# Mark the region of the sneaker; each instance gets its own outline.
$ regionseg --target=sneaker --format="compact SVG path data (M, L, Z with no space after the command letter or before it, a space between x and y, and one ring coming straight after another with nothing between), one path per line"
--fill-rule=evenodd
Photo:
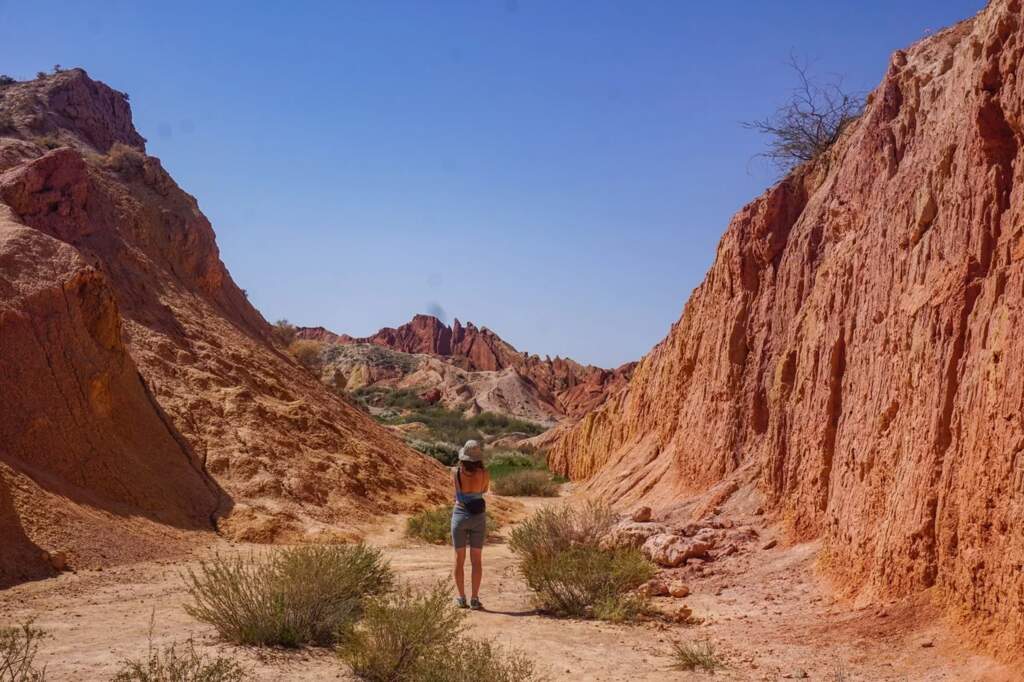
M456 597L454 600L456 607L462 609L469 608L469 606L465 597Z
M469 608L473 610L483 610L483 605L477 597L473 597L470 602Z

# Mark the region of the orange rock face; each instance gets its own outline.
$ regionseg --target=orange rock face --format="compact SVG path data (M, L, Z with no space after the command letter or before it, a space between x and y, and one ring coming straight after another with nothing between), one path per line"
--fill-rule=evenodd
M41 552L65 551L71 567L157 554L177 531L213 531L255 541L291 541L346 531L387 512L398 512L443 499L447 480L440 465L411 450L369 418L335 396L273 345L271 329L232 280L219 257L213 231L194 199L177 187L155 158L146 156L122 95L76 70L0 89L0 109L19 125L0 140L0 390L5 399L0 421L0 580L12 581L45 573ZM68 146L49 151L35 141L32 125L51 132Z
M536 390L539 399L566 416L579 417L603 403L607 396L624 386L636 363L630 363L614 370L608 370L557 357L553 360L518 351L489 329L476 327L472 322L464 325L456 318L450 328L433 315L416 315L410 322L397 328L383 328L372 336L360 338L335 334L321 327L300 328L297 337L328 343L343 344L374 344L405 353L434 355L449 359L463 369L474 371L498 371L512 368Z
M722 240L714 264L664 341L640 362L628 387L563 435L550 454L553 467L575 479L586 479L583 489L627 506L643 502L662 509L739 471L753 469L769 509L787 522L795 538L823 537L823 565L845 591L865 595L903 595L929 588L985 645L1019 651L1024 633L1024 343L1015 333L1024 323L1024 30L1019 0L997 0L978 15L894 55L884 81L871 96L865 113L823 158L793 173L735 215Z

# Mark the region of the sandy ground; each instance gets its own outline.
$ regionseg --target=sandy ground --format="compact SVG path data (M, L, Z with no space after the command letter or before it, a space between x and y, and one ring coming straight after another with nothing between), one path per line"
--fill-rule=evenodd
M500 542L485 548L485 577L482 594L487 611L468 614L474 636L488 636L529 653L553 680L708 680L709 674L673 671L666 655L672 641L711 640L730 666L713 677L722 680L984 680L1003 681L1024 679L987 658L964 650L937 617L930 621L927 604L902 602L859 609L835 600L813 571L815 544L760 550L707 565L702 576L687 576L693 594L683 600L703 622L695 625L674 625L658 622L624 626L553 618L535 613L507 546ZM219 643L212 629L191 619L181 608L186 599L181 574L194 559L176 563L156 562L74 574L22 585L0 592L0 623L16 623L30 617L51 635L43 644L38 661L47 665L48 680L109 680L123 658L146 655L151 615L156 614L152 641L158 646L193 637L200 648L239 659L261 680L348 680L355 679L328 650L290 652L236 647ZM385 548L399 576L419 585L450 576L451 549L410 542L402 537L403 518L388 518L368 540ZM222 543L201 552L266 551L262 548ZM526 500L527 511L547 501Z

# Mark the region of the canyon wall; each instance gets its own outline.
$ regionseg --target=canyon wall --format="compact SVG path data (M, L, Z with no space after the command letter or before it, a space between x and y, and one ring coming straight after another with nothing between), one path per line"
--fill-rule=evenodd
M666 338L638 365L628 386L562 436L549 455L553 469L583 482L582 491L625 505L644 501L668 511L682 499L728 477L754 477L770 511L786 523L794 539L823 538L822 565L843 591L869 598L930 590L980 643L1020 651L1024 629L1024 342L1015 333L1024 323L1024 162L1020 147L1024 133L1024 32L1020 0L996 0L975 17L894 54L882 84L870 95L864 114L825 155L797 169L736 214L721 241L713 265Z
M219 256L213 231L194 198L181 191L155 158L145 155L144 141L134 129L125 97L77 69L0 88L0 336L3 351L0 378L5 402L0 422L0 527L6 575L14 580L48 571L42 552L64 552L72 566L98 565L147 555L170 542L138 543L131 533L160 538L173 532L214 531L241 540L294 541L350 533L384 513L405 511L444 500L447 477L436 462L413 451L365 415L328 391L318 380L274 346L272 330L232 280Z

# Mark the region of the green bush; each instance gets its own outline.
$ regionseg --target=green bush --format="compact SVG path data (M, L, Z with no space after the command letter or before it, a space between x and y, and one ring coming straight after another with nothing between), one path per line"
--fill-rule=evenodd
M491 412L484 412L468 420L471 426L492 435L499 434L522 433L532 435L537 435L543 432L544 428L535 423Z
M432 544L445 545L450 543L451 533L450 525L453 506L448 505L430 509L424 510L407 518L405 536L412 538L422 540ZM495 535L502 529L502 524L489 514L486 522L488 538Z
M487 459L487 468L493 481L509 474L526 470L546 470L546 462L543 457L522 452L518 450L496 450L491 452Z
M0 74L0 87L2 87L14 84L18 81L15 79L5 74Z
M247 679L247 673L239 664L227 657L211 657L201 654L196 650L194 642L190 637L180 651L176 642L160 650L153 647L151 642L146 659L129 659L122 661L121 668L113 678L113 682L240 682Z
M446 443L433 443L414 439L408 443L414 449L435 459L446 466L454 466L457 461L458 452L458 448Z
M654 576L656 569L636 548L604 550L591 546L575 546L551 555L533 557L522 560L520 568L528 586L534 591L538 608L559 615L578 617L591 617L615 621L632 620L644 610L644 604L630 592Z
M451 410L439 405L435 405L416 410L397 418L396 423L407 423L420 422L425 425L432 440L459 446L472 439L483 442L484 436L480 430L472 426L471 422L464 417L461 412Z
M32 626L31 620L17 627L0 627L0 680L7 682L43 682L45 678L45 669L37 669L33 663L38 651L40 640L46 636L43 631Z
M550 474L544 471L532 470L524 470L509 473L493 481L493 491L499 494L509 496L520 496L553 497L558 495L558 485L552 481Z
M422 540L432 544L446 545L450 540L450 523L453 509L452 505L448 505L431 509L424 510L408 518L406 524L406 536Z
M335 643L338 632L350 626L360 615L365 598L388 591L393 583L393 573L379 549L358 545L312 545L276 551L270 558L259 559L254 556L230 558L216 557L213 561L201 563L198 571L190 570L187 577L188 590L195 603L186 606L187 613L215 627L222 637L235 643L294 647L308 644L324 646Z
M674 669L685 671L703 670L712 673L716 670L726 667L710 642L675 642L671 653Z
M375 407L411 410L427 408L430 404L420 397L416 390L408 389L392 389L380 387L364 387L355 391L355 396Z
M547 508L540 510L513 530L509 544L519 561L518 568L535 596L538 608L559 615L596 618L615 621L633 620L646 610L646 602L631 592L656 574L656 568L636 548L603 549L599 542L615 521L615 514L608 508L594 503L581 507Z
M463 620L466 613L453 606L449 589L445 583L438 583L430 591L418 592L406 587L391 595L374 600L368 605L363 620L350 631L338 650L339 655L361 679L373 682L475 682L483 680L501 682L525 682L537 679L533 665L521 654L507 653L488 641L464 638Z

